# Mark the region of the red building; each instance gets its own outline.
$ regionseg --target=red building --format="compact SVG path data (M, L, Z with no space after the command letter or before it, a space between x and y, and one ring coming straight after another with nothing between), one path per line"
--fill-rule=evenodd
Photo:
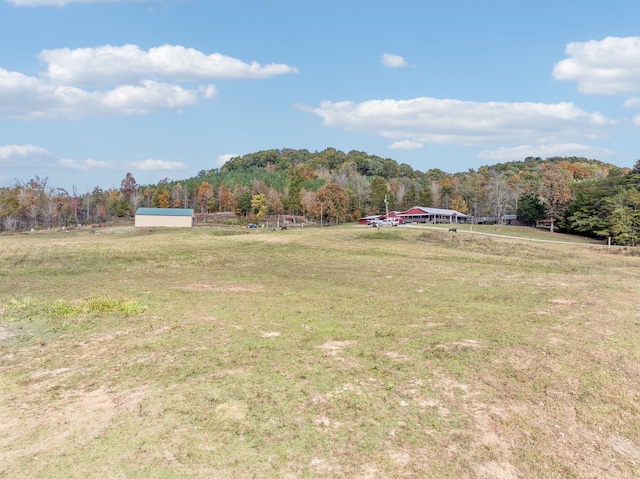
M359 224L364 224L368 225L372 222L384 219L384 215L373 215L364 217L358 219Z
M396 213L396 216L403 219L407 223L465 223L469 219L468 215L459 212L455 210L447 209L422 207L418 206L414 206L414 207L404 212Z

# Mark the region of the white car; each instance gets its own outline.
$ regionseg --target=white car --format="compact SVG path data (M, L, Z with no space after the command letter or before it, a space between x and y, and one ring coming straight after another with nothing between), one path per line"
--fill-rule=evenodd
M383 220L383 223L388 226L397 226L404 223L403 222L403 221L398 218L394 218L389 218L385 220Z

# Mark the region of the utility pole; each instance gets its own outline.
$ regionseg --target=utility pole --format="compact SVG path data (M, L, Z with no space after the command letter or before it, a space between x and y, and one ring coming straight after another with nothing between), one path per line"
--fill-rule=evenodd
M320 227L322 228L323 224L323 202L321 202L321 223Z

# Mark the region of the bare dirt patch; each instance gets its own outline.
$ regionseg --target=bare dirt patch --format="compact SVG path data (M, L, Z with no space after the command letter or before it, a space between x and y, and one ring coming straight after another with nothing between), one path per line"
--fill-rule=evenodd
M610 439L610 443L614 451L623 456L627 459L635 463L640 463L640 445L636 444L629 440L625 438L617 436Z
M395 351L387 351L383 354L387 357L392 360L402 362L410 361L412 359L410 356L399 353Z
M340 362L351 368L360 368L360 365L356 359L352 357L343 354L343 349L348 348L357 344L357 341L346 340L348 341L329 341L321 345L316 347L322 350L324 355L327 357L331 357L334 361Z
M261 332L261 336L264 338L269 338L278 337L282 334L279 332Z
M72 443L75 447L87 444L108 429L119 416L132 413L145 397L146 389L135 390L124 393L101 387L93 390L80 392L76 391L65 393L56 399L40 403L39 408L29 408L29 414L15 414L23 408L15 407L15 403L29 403L34 401L35 397L3 397L3 402L7 405L14 404L12 410L0 408L0 463L4 465L8 474L20 472L13 468L26 457L35 457L42 453L50 453L57 450L62 451ZM56 376L67 373L65 369L47 371L34 375L36 378Z
M238 401L230 401L225 403L224 403L217 406L216 409L217 414L224 419L228 420L237 421L243 421L248 413L248 409L246 405Z
M2 327L0 327L0 341L3 340L8 339L14 336L14 334Z
M576 304L576 301L569 298L563 297L559 297L552 300L552 303L562 305L571 305Z
M464 348L469 348L476 349L480 347L481 347L481 345L479 341L471 339L465 339L467 340L452 342L451 345L456 346Z
M323 351L326 354L334 356L340 353L344 348L352 346L356 344L356 341L346 340L348 341L329 341L317 347Z
M519 479L521 476L517 472L514 467L507 463L503 463L492 461L476 467L478 478L483 479Z

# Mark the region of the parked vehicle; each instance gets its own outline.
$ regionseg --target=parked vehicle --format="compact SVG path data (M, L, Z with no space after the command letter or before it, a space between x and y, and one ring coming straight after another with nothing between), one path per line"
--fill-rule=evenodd
M387 219L381 221L381 226L389 226L393 227L394 226L398 226L399 224L403 224L399 218L387 218Z

